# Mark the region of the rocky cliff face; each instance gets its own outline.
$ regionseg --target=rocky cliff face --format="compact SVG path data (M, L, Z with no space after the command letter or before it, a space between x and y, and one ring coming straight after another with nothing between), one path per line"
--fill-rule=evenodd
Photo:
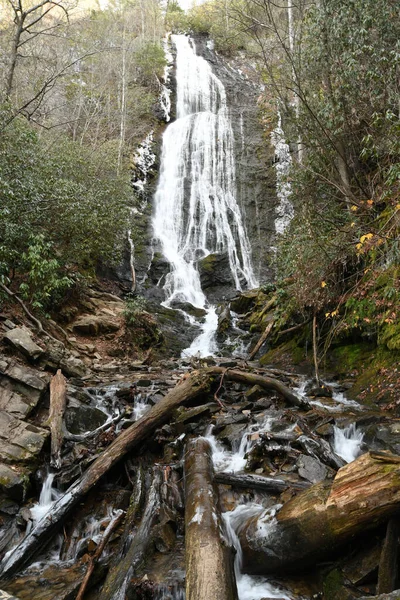
M261 123L257 101L261 91L256 72L244 55L229 60L215 53L206 37L198 36L195 40L198 53L210 63L214 72L223 83L227 94L235 140L237 191L237 197L245 222L248 235L252 248L254 270L260 282L272 276L271 257L271 247L274 243L275 228L274 223L276 217L275 210L277 202L276 195L276 176L274 166L274 149L266 136Z
M242 212L252 249L254 270L260 282L271 277L271 253L270 248L274 239L274 225L276 201L274 159L274 148L266 142L265 135L259 117L257 102L260 91L255 73L243 57L229 62L214 52L208 39L199 36L195 39L197 52L210 63L214 72L223 83L227 94L235 140L237 197ZM135 217L135 226L138 232L139 242L136 249L136 265L139 293L153 300L163 301L162 282L170 267L152 240L151 216L152 212L152 199L157 183L161 137L165 126L161 126L152 148L156 156L154 164L150 170L146 187L142 194L145 207L142 215ZM233 290L228 271L228 265L224 257L216 257L212 262L216 265L215 274L209 264L201 266L207 295L215 302L231 294ZM172 90L172 107L171 118L174 118L175 95L176 85L174 70L171 75L170 86ZM124 279L129 280L129 269L126 263Z

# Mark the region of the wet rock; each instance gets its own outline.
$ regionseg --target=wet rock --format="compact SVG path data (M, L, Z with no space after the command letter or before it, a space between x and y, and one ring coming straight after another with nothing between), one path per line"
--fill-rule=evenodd
M265 390L258 385L255 385L247 391L245 395L248 401L255 401L264 396L265 396Z
M29 487L29 478L24 474L22 474L6 465L0 462L0 490L6 494L10 498L18 502L24 501Z
M230 311L229 305L225 305L227 306L223 307L218 316L217 335L217 339L220 341L224 340L227 336L228 332L231 327L232 323L232 319Z
M217 437L222 441L227 443L233 448L235 444L239 444L241 438L244 432L247 427L247 424L240 424L236 423L227 426L219 433Z
M232 311L239 314L243 314L248 312L254 305L257 299L258 294L258 290L252 290L243 292L230 301L230 306Z
M66 409L65 416L66 427L70 433L79 435L89 431L93 431L105 423L108 418L106 414L98 408L85 405L78 407L69 407Z
M332 388L322 383L319 385L314 381L310 381L305 388L305 392L308 396L315 397L332 398L333 393Z
M29 462L36 458L40 452L46 439L50 435L48 431L17 419L13 417L4 411L0 411L0 459L8 464L18 462Z
M229 257L227 253L214 253L206 256L198 261L198 268L200 275L202 289L206 290L207 288L224 285L233 285L232 275L230 270Z
M400 421L395 421L388 424L384 424L378 425L375 429L375 439L382 448L391 450L393 452L400 455Z
M30 361L34 362L44 355L44 350L37 344L33 340L30 331L24 328L16 327L4 334L4 340L15 349L25 355Z
M188 302L175 301L171 304L171 308L181 310L190 315L198 319L206 316L207 312L205 309L197 307Z
M238 413L232 413L228 414L218 415L215 422L214 433L216 433L221 430L225 427L232 424L240 424L244 423L248 424L249 421L248 416L242 413L236 414Z
M209 413L220 409L216 403L209 403L204 405L192 408L187 409L183 407L177 411L176 423L186 423L192 421L197 420Z
M166 553L170 552L173 548L175 544L176 538L175 533L172 527L169 523L165 523L159 525L154 528L153 532L154 538L154 542L157 550L162 553Z
M120 324L116 321L115 317L99 315L82 315L72 324L73 331L80 334L92 336L97 336L101 334L115 332L120 328Z
M325 479L328 475L328 471L326 467L317 460L309 456L301 454L297 461L298 471L300 476L312 483L316 483Z

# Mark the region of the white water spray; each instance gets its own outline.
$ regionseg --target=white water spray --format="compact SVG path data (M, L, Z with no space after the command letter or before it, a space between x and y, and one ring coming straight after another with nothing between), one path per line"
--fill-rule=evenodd
M239 600L261 600L265 598L271 599L276 598L280 600L289 600L293 597L289 595L279 587L263 577L258 577L246 575L241 573L243 559L243 555L241 546L237 532L239 531L242 523L258 513L263 509L262 505L254 503L239 505L232 511L223 513L223 517L227 535L230 543L235 547L236 552L234 568L238 591ZM274 526L274 520L277 507L272 507L270 510L272 526ZM268 525L263 525L264 530L263 535L267 534L265 529Z
M334 449L335 453L344 459L348 463L349 463L356 459L361 453L361 446L364 436L363 432L358 429L354 423L353 423L343 429L334 426Z
M177 50L177 120L169 126L164 134L159 185L155 197L155 213L153 222L155 238L160 241L163 253L171 265L171 271L167 276L164 288L167 296L165 304L170 307L174 301L185 302L207 310L208 314L200 336L185 353L205 356L215 351L215 333L217 322L214 306L209 306L202 290L197 264L198 260L214 253L227 254L233 281L237 289L247 286L255 287L257 283L251 264L251 250L238 205L236 201L234 139L228 109L225 89L221 81L214 75L210 66L203 58L196 55L194 42L184 35L171 36Z

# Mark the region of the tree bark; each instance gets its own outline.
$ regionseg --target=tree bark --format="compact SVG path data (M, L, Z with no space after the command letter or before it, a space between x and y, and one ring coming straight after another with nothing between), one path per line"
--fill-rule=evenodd
M186 580L186 600L238 600L237 592L233 566L233 551L222 534L222 525L217 506L217 498L213 483L212 451L209 442L203 438L198 438L188 444L186 449L185 468L185 524Z
M137 530L128 542L128 548L125 555L117 564L110 569L105 583L99 597L102 600L118 600L125 597L125 592L129 582L135 574L152 540L150 533L151 529L157 520L159 515L160 501L159 492L162 479L160 468L155 473L149 493L143 517ZM137 517L138 502L140 504L140 499L137 495L134 500L135 506L133 509Z
M398 545L400 529L399 526L399 519L393 518L388 521L386 534L380 558L378 580L377 593L379 594L392 592L396 588L398 572Z
M93 555L91 556L87 570L77 594L76 600L83 600L85 592L89 582L94 570L96 563L100 557L113 532L117 527L122 519L123 515L124 515L123 511L119 511L112 519L109 524L105 531L102 539L99 545Z
M49 421L51 436L51 454L50 465L58 469L61 467L61 450L63 439L63 418L66 406L66 396L67 392L66 387L66 380L59 368L56 374L51 380L50 385L50 404Z
M33 529L16 547L13 551L0 565L0 578L9 577L35 556L59 529L65 519L91 488L95 486L102 476L118 463L125 455L152 434L154 430L165 423L174 409L210 391L216 376L225 374L225 379L243 382L253 386L257 384L267 389L272 389L281 393L289 403L304 408L308 408L308 403L297 397L283 384L277 380L270 378L234 370L229 370L218 367L212 367L199 371L195 371L173 389L143 417L123 432L90 466L82 478L72 485L61 499L56 502L52 508L51 514L45 516Z
M289 404L308 410L310 407L309 403L305 400L297 396L286 386L278 380L276 379L242 371L230 369L225 369L221 367L211 367L205 370L210 376L215 375L224 375L224 379L247 384L251 386L258 385L264 389L278 391Z
M335 550L353 537L367 529L372 529L398 511L400 506L400 466L397 460L391 461L391 455L386 453L386 461L378 460L367 453L339 470L332 483L325 481L317 484L288 501L279 511L279 505L271 514L271 509L261 511L243 523L238 533L242 545L244 561L243 568L246 572L263 574L281 571L295 571L326 558Z
M56 502L52 508L51 514L45 516L33 529L16 547L10 555L0 565L0 578L8 578L34 557L37 551L41 550L58 530L71 511L108 470L117 464L126 453L130 451L149 436L158 427L164 424L168 419L173 409L209 391L212 378L209 373L194 371L189 377L170 391L165 398L156 405L143 417L122 433L90 466L82 478L72 485L61 499Z
M251 360L255 357L257 353L264 343L269 335L274 325L274 321L271 321L267 326L264 331L259 340L249 355L249 360Z
M233 487L240 488L251 489L276 493L279 493L289 488L298 489L302 490L310 487L311 484L304 482L290 482L283 479L250 474L242 475L244 474L239 475L227 473L215 473L214 480L217 484L230 485Z

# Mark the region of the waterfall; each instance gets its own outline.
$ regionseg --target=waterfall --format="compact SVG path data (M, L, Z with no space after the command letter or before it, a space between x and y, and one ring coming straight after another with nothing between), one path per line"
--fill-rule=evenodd
M198 260L214 253L223 253L228 256L232 279L237 289L241 289L245 286L255 287L257 283L251 264L251 250L239 207L236 201L234 141L224 85L213 72L209 64L197 54L194 41L183 35L176 35L171 38L177 50L177 120L169 125L164 133L159 184L155 195L154 234L171 266L171 272L167 275L164 287L166 295L165 306L173 306L174 301L188 303L207 310L207 316L200 335L185 353L205 356L215 350L215 333L217 322L215 307L209 305L202 289L198 267Z

